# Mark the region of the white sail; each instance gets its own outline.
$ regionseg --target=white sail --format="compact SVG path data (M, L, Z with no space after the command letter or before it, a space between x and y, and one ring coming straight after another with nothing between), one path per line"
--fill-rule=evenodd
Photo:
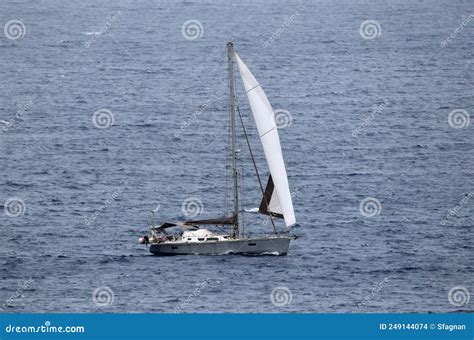
M273 214L280 214L284 216L278 197L279 196L275 193L273 193L268 203L267 211Z
M274 185L277 197L272 197L269 203L269 207L277 210L277 212L282 214L287 227L296 223L291 194L289 188L288 180L282 153L278 131L273 110L263 90L253 75L237 54L235 52L235 57L244 85L249 102L257 127L271 175Z

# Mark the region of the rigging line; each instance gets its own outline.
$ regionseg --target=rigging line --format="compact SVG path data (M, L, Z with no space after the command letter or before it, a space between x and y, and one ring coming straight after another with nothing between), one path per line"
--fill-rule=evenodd
M240 176L239 186L239 190L240 192L239 197L241 201L241 205L238 205L244 207L245 205L244 199L243 199L245 191L245 175L243 165L244 167L244 163L245 162L241 161L238 163L240 167L238 167L238 173ZM240 237L244 237L245 223L245 214L241 214L240 219L241 217L241 233ZM239 156L239 160L243 159L242 158L242 146L240 142L239 143L239 149L240 151Z
M262 194L264 200L268 207L269 203L267 201L264 189L263 188L262 182L257 168L253 153L248 137L243 121L241 113L238 105L236 105L237 112L238 112L241 124L247 143L249 150L250 155L255 169L259 184ZM272 224L275 234L278 235L272 216L268 215Z

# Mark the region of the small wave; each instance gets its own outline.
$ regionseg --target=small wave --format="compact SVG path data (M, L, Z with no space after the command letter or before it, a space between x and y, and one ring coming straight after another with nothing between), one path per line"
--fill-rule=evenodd
M258 213L259 209L257 206L256 208L246 209L244 209L245 212L252 213Z
M7 186L14 187L24 188L31 187L34 185L32 184L24 183L12 182L14 181L7 180L6 183Z
M336 40L324 40L320 42L323 44L332 44L330 43L340 44L340 41Z
M132 126L141 127L153 127L157 126L155 124L147 123L140 123L142 124L137 124Z

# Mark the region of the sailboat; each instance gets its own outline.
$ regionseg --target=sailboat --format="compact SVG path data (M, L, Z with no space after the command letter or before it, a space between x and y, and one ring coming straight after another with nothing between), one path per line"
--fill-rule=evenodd
M183 255L198 254L202 255L221 254L262 255L268 254L279 255L286 255L289 250L290 241L296 239L296 235L290 235L289 228L296 223L294 210L274 112L262 88L253 75L234 49L234 44L230 41L227 45L228 59L229 112L230 126L230 149L232 184L232 215L219 218L173 222L166 222L156 227L152 218L151 236L141 236L138 243L150 245L150 252L155 255ZM257 236L249 236L244 233L240 220L239 201L239 180L237 140L237 113L243 130L263 197L257 212L268 216L274 231L273 235ZM240 73L263 148L269 171L269 178L264 189L240 111L237 104L234 75L235 64ZM206 225L229 226L229 232L222 234L217 234L201 227ZM275 225L276 219L283 219L285 226L284 230L279 232ZM173 228L177 228L181 231L177 233L170 232Z

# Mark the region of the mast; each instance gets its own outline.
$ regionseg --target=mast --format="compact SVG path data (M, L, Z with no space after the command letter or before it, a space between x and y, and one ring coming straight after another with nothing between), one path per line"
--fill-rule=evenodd
M238 174L236 154L236 141L235 106L235 95L233 67L233 58L234 52L233 43L229 42L227 45L228 55L228 70L229 92L229 109L231 129L231 150L232 166L233 188L233 213L234 221L232 233L232 238L239 238L239 212L238 189Z

